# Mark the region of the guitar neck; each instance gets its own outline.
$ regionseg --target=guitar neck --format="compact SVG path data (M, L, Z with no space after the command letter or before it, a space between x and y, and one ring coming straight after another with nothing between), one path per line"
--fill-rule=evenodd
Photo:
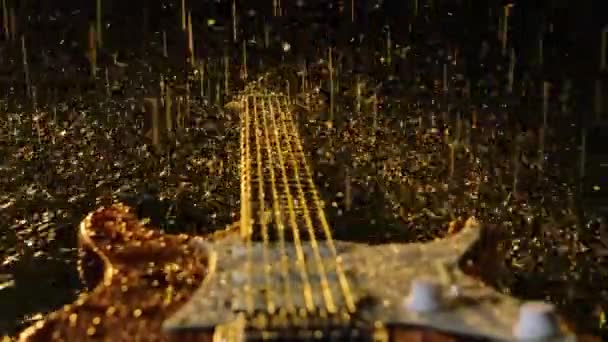
M306 157L287 96L265 92L258 90L247 93L241 97L241 224L242 236L254 235L254 239L266 239L271 240L284 239L296 243L300 240L331 240L331 232L323 210L323 205L313 180L312 170L306 161ZM280 230L289 236L279 237Z
M337 251L323 210L323 206L315 186L311 169L307 163L300 137L286 96L253 89L241 96L241 234L249 261L253 241L260 241L264 256L262 261L268 273L276 259L271 254L270 249L278 250L279 269L284 278L288 278L290 273L297 273L303 282L301 289L291 289L287 283L281 291L290 294L294 291L302 292L304 301L301 307L290 306L285 308L289 312L307 311L326 312L330 315L336 314L341 310L346 313L355 311L355 306L348 281L337 258ZM332 293L329 279L335 277L341 290L338 296ZM319 279L311 279L309 268L313 269ZM267 303L271 312L275 309L273 301L269 299ZM270 281L269 274L266 280Z

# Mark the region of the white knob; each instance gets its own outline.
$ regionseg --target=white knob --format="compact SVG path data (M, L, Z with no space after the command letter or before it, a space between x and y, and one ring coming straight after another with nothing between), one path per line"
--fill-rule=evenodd
M559 329L557 319L555 313L555 309L553 305L541 302L529 302L523 304L520 308L519 319L514 328L514 335L519 340L539 340L553 337L558 334Z
M428 279L414 279L411 288L409 295L406 301L406 305L409 310L420 313L432 312L441 308L442 300L442 289L440 284L436 281Z

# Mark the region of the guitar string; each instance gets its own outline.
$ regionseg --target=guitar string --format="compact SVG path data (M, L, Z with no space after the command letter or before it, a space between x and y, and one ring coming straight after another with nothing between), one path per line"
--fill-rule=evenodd
M245 190L245 201L244 201L246 208L245 222L241 222L245 225L246 233L246 279L247 283L245 287L245 294L246 308L249 314L253 313L254 307L254 300L252 290L252 279L253 275L252 266L252 233L251 204L251 169L250 146L250 115L247 97L246 100L244 113L245 119L245 140L244 144L245 152L245 167L244 180L247 184Z
M248 148L246 140L248 139L246 128L247 117L243 114L244 115L240 115L240 152L241 156L240 167L240 176L241 180L240 184L241 196L241 217L240 221L241 227L242 237L245 238L244 230L247 229L248 219L249 216L247 212L247 188L249 184L247 177L248 177L249 171L247 168L247 152Z
M264 282L265 280L267 310L270 315L274 314L275 309L273 297L274 297L274 292L272 288L271 275L271 267L269 253L269 245L268 226L266 216L264 184L264 168L262 166L262 146L260 142L259 114L257 100L256 96L252 96L254 117L255 138L258 180L258 194L261 231L263 244Z
M333 239L330 227L324 212L323 205L313 181L313 175L309 166L306 161L306 157L302 145L302 141L292 115L287 117L284 114L283 120L290 124L294 136L294 140L297 151L294 152L298 155L305 172L305 177L308 181L311 193L318 217L325 234L326 242L335 261L337 275L347 309L351 313L355 313L356 306L349 282L346 276L342 265L342 261L337 252ZM287 107L286 98L282 103Z
M268 159L270 174L270 182L272 197L273 212L275 217L277 229L279 248L281 255L280 259L282 276L284 280L284 295L285 309L288 313L293 315L295 313L295 309L291 292L291 281L289 275L289 259L286 254L286 248L284 226L279 200L278 191L276 185L276 179L273 154L267 120L264 97L261 97L261 103L262 117L266 148Z
M279 115L280 127L277 123L274 114L272 117L274 126L277 131L281 131L283 136L281 140L285 143L287 149L285 153L291 164L294 174L294 179L299 198L296 206L302 209L303 216L310 240L310 242L313 252L317 270L319 275L322 294L326 305L327 312L331 314L335 314L337 310L329 284L326 271L320 252L318 243L315 234L315 229L313 224L302 184L300 181L300 174L298 169L302 168L295 155L291 145L294 133L289 130L285 124L286 111L281 108L278 97L274 96L273 99Z
M289 223L291 229L294 247L296 254L296 265L299 270L303 285L304 304L308 312L313 312L315 308L312 292L312 288L309 280L305 257L303 252L302 243L295 213L293 206L293 198L291 194L287 172L284 160L284 153L281 147L281 134L276 124L267 129L273 132L274 140L274 147L278 158L280 171L282 177L283 189L283 198L279 198L279 205L285 209L284 203L286 199L286 206ZM264 113L269 116L269 121L274 124L275 120L275 113L273 105L271 100L272 96L266 99L268 110Z

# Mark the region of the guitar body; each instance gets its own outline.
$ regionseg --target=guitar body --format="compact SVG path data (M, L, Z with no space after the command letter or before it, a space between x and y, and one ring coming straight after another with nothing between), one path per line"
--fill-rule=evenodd
M199 332L167 333L162 330L162 322L188 301L205 276L207 257L202 249L197 246L202 238L183 235L166 235L142 224L128 207L119 205L97 210L87 216L80 226L81 274L90 291L83 293L77 301L62 308L25 330L20 337L21 341L212 341L212 334ZM390 332L392 341L457 341L458 337L424 329L414 329L398 328ZM234 225L219 233L212 235L208 239L219 239L225 236L238 233L238 226Z
M162 333L161 324L169 315L186 302L205 276L206 256L192 243L196 238L184 235L164 235L160 232L142 225L128 207L117 205L112 207L100 209L92 213L81 223L79 235L81 251L81 274L91 291L82 294L78 300L49 315L46 319L25 330L20 337L20 341L171 341L170 337ZM201 335L200 341L209 340Z

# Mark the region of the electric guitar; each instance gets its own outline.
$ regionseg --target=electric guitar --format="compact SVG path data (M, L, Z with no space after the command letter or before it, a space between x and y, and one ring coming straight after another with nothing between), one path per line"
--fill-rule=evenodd
M498 292L464 271L470 266L463 262L465 254L476 244L483 243L484 229L473 217L460 224L459 232L447 238L428 243L372 245L334 240L302 144L287 96L269 91L258 83L251 83L237 99L236 106L241 116L241 210L239 222L210 236L165 235L139 221L129 208L121 204L99 209L87 216L80 225L81 260L83 277L92 289L75 301L20 334L21 341L252 341L265 340L288 341L390 341L521 340L566 341L576 338L547 303L525 303Z

